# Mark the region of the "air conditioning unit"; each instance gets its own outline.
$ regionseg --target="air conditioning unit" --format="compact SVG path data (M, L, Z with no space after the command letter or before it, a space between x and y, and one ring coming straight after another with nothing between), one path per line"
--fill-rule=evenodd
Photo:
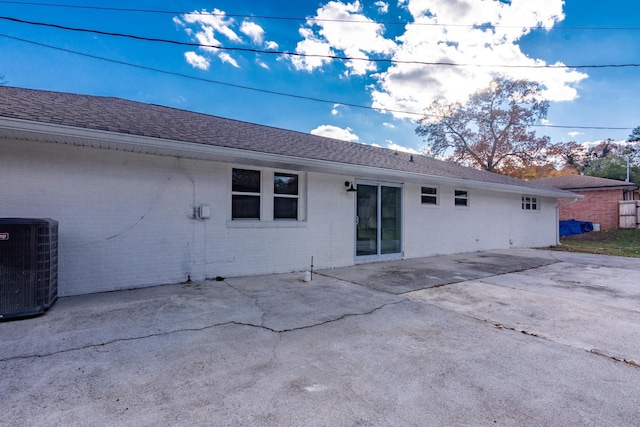
M57 300L58 271L58 221L49 219L9 218L0 218L0 320L32 316L42 314Z

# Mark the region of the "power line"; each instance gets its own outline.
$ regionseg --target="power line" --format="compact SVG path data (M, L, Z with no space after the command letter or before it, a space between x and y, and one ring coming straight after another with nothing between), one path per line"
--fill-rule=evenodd
M617 64L568 65L519 65L497 64L474 64L447 62L441 61L437 62L380 58L367 58L320 54L313 54L276 50L268 50L251 48L231 47L173 40L97 30L84 28L72 27L55 24L39 22L4 16L0 16L0 20L4 20L21 24L39 26L68 31L96 34L113 37L125 38L143 41L201 48L209 48L218 50L255 53L274 55L282 55L315 58L322 58L346 61L363 61L377 63L406 64L432 66L466 67L489 68L530 69L583 69L640 67L639 63Z
M533 125L531 126L542 127L556 128L565 129L581 129L602 130L630 130L634 127L614 127L592 126L580 126L558 125L549 125L541 124L539 125Z
M338 104L346 106L377 111L382 110L368 106L333 100L329 100L318 98L287 93L224 82L214 80L156 68L127 62L103 57L76 51L47 44L8 35L0 33L0 36L11 39L77 55L117 64L179 77L215 84L270 94L331 104L333 105ZM420 116L424 116L421 113L411 112L400 110L384 109L384 111Z
M8 0L0 0L0 3L18 5L77 9L107 11L139 13L147 13L181 15L196 13L201 15L264 20L330 22L357 24L394 25L414 25L419 26L442 27L485 28L512 28L534 30L540 28L536 26L530 27L510 25L497 25L487 24L483 25L473 24L455 24L439 23L417 22L405 20L393 21L382 21L355 19L336 19L305 17L289 17L266 15L222 13L199 11L190 11L170 10L148 9L126 8L64 4L33 2L24 2ZM557 30L568 30L572 31L576 30L617 31L639 31L640 27L601 27L589 26L563 27L561 26L553 28Z
M0 37L4 37L10 39L43 47L89 58L149 71L209 83L274 95L325 103L333 105L338 104L345 106L381 112L379 111L424 117L425 113L420 113L402 110L382 108L377 108L365 105L325 99L281 92L225 82L190 75L127 62L103 57L76 51L30 40L12 36L0 33ZM611 127L589 126L549 125L532 125L538 127L577 129L614 130L629 130L634 127Z

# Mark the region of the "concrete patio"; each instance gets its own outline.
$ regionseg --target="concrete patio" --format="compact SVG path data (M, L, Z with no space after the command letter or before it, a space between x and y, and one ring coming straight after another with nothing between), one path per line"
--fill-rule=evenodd
M0 425L303 425L307 426L416 425L636 425L640 416L640 260L537 250L511 250L379 263L315 272L311 282L301 282L299 273L189 283L60 299L43 317L0 323Z

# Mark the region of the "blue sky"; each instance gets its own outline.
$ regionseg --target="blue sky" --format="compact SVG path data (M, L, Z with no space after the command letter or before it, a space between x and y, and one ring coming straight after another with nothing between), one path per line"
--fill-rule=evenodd
M570 68L543 68L547 65L581 65L640 64L640 3L635 0L600 2L589 0L455 0L303 1L279 2L263 0L219 1L46 1L40 2L0 1L0 72L7 85L124 98L398 149L420 150L425 143L414 132L418 115L432 100L456 101L487 85L493 71L540 81L551 104L547 124L564 127L537 127L537 133L550 136L553 142L574 140L583 144L609 138L625 140L633 127L640 126L640 67ZM219 49L133 39L24 23L4 18L227 48ZM415 62L450 62L467 66L424 65ZM109 59L120 64L80 55L72 51ZM361 59L357 60L330 59L326 55ZM301 56L286 56L276 52L296 52ZM100 10L104 7L145 11ZM595 126L610 129L583 129Z

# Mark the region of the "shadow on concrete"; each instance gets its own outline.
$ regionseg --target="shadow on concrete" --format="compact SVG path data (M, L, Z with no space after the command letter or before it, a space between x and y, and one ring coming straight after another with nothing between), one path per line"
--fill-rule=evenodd
M526 257L488 252L478 252L465 254L436 256L432 257L361 264L355 266L320 270L315 273L397 295L418 290L471 280L526 270L556 263L557 261L547 258Z

